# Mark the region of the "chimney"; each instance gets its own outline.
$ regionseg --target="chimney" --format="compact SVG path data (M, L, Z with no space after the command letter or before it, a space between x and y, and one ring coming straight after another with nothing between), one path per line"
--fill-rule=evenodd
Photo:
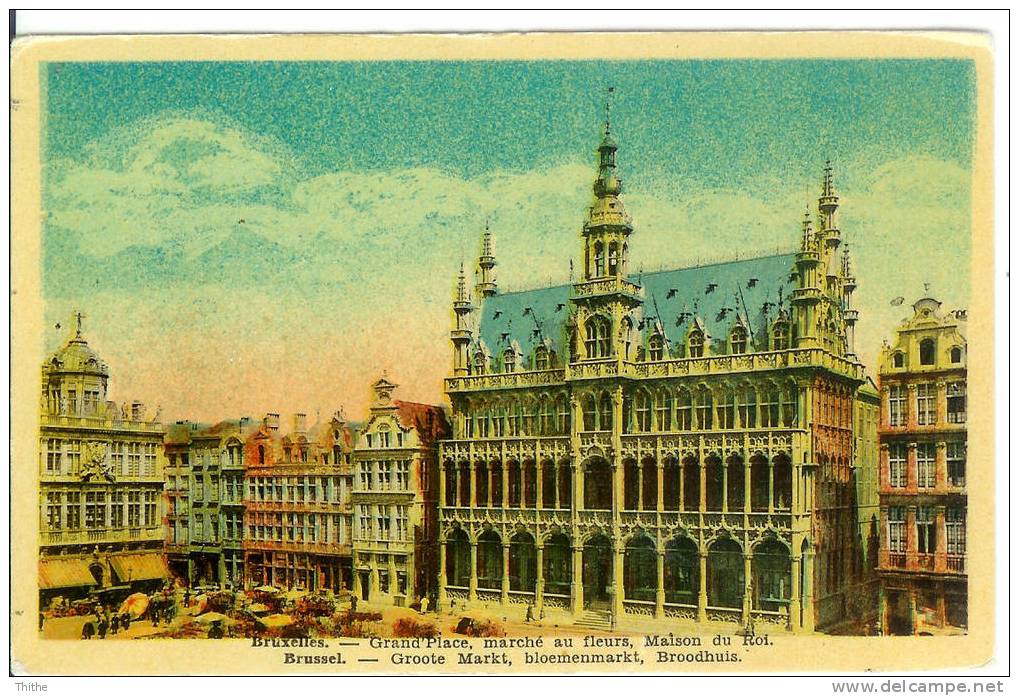
M264 418L264 421L267 427L272 431L276 431L279 429L280 419L280 415L277 413L267 413Z
M145 407L142 401L134 400L131 404L131 417L132 421L140 421L143 419L145 412Z
M345 414L342 408L334 412L333 418L340 423L345 423L346 421Z
M302 434L306 433L306 414L302 413L295 413L292 415L291 428L292 433L297 434Z

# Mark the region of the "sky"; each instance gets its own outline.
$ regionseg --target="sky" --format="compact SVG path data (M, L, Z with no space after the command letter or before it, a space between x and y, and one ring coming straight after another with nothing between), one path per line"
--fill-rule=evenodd
M341 407L352 418L364 417L371 382L385 371L403 399L443 403L442 379L451 370L450 303L460 260L472 265L486 220L495 235L499 287L512 290L566 282L595 174L595 151L604 119L606 86L613 85L611 116L626 207L634 219L630 266L652 270L795 248L805 205L815 207L824 161L831 159L842 204L838 221L859 275L857 349L872 372L879 348L927 284L948 310L968 306L970 213L975 84L972 63L946 60L830 61L682 61L174 63L53 63L42 66L46 99L43 129L43 290L49 331L39 359L63 342L72 311L84 312L85 336L112 368L111 398L161 405L164 420L205 420L297 411L327 417Z

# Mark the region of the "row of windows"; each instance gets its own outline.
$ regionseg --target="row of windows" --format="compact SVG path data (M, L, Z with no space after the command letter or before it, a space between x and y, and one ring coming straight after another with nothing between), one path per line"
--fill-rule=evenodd
M410 489L410 460L386 460L361 460L359 464L357 490L364 491L374 490L387 491L405 491Z
M936 488L936 443L916 443L916 478L917 488L926 489ZM954 487L964 487L966 476L966 444L962 442L949 442L946 446L946 472L948 484ZM892 488L906 488L908 479L908 448L906 443L891 443L888 448L889 484Z
M570 405L564 394L554 401L547 397L539 398L536 403L528 405L513 403L504 406L498 405L473 409L463 420L464 438L481 437L509 437L543 435L564 435L569 433L570 425Z
M387 426L381 425L375 433L366 433L365 438L367 448L388 448L393 447L402 448L404 445L404 433L398 430L395 434L395 439Z
M937 425L937 385L932 382L922 382L915 385L915 403L916 425ZM908 387L902 384L893 384L888 387L888 422L890 427L903 427L908 425ZM965 423L967 406L966 401L966 383L962 381L947 383L946 390L945 418L947 423Z
M248 540L258 540L284 542L333 543L340 544L347 543L348 539L346 519L340 514L292 513L249 513L247 517Z
M157 444L150 442L129 442L115 441L109 444L108 453L110 470L115 477L152 477L156 475ZM84 442L78 439L47 438L45 444L45 473L49 475L76 475L81 467Z
M154 527L157 523L157 509L158 493L154 491L88 491L83 494L79 491L48 491L45 496L45 512L47 529L51 531L84 529L91 530L131 527Z
M925 554L933 554L939 551L938 540L937 518L935 508L928 506L916 507L916 553ZM965 553L965 526L966 510L960 507L947 507L945 513L945 527L946 547L944 551L951 555L961 555ZM888 507L888 536L889 552L895 554L904 554L908 552L907 523L907 509L901 506Z
M355 532L356 539L361 540L404 541L408 540L408 508L404 505L358 505L357 524Z
M927 338L920 341L919 348L919 361L921 366L932 366L936 364L937 346L936 340L932 338ZM963 349L959 346L952 346L949 351L949 359L952 364L961 364L963 356ZM905 365L905 354L900 351L893 354L892 360L894 368L903 368Z
M275 502L279 503L292 502L338 502L345 498L345 484L341 476L291 476L289 477L247 477L248 500L254 502Z

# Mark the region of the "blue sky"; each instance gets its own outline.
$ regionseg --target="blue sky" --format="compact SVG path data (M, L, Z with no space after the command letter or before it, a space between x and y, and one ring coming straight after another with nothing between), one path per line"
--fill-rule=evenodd
M952 272L944 258L967 259L975 73L967 61L895 61L794 61L242 63L67 63L44 66L47 87L44 131L44 288L49 318L59 321L76 306L89 315L89 335L114 369L115 389L162 404L168 413L208 418L271 410L359 409L366 402L368 375L386 369L412 399L441 400L441 378L448 368L448 300L459 259L472 256L486 217L495 231L503 287L527 287L565 279L588 198L606 85L615 85L612 112L627 206L635 220L634 262L677 267L707 257L792 247L804 206L815 201L823 160L832 158L843 203L841 226L858 259L863 356L872 357L903 312L887 306L889 297L918 295L924 282L954 307L968 302L968 279ZM154 346L174 346L173 368L167 376L150 355Z

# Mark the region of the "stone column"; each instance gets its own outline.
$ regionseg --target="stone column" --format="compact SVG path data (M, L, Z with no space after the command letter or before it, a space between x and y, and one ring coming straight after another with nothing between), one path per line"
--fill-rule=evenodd
M664 560L665 554L663 550L659 550L656 555L657 561L657 576L655 614L656 618L662 618L664 615L665 591L664 584Z
M802 621L803 631L811 634L814 630L813 580L814 558L814 552L812 548L805 555L803 561L803 594Z
M509 507L510 498L509 491L509 463L504 457L501 463L501 477L502 481L501 486L501 507L505 508Z
M775 511L775 479L774 470L775 468L773 459L769 455L768 462L768 510L769 514L773 514ZM769 450L768 455L772 454Z
M752 609L752 593L753 589L752 574L752 554L748 552L744 554L744 591L743 612L742 614L744 626L748 623Z
M510 560L510 549L508 541L504 540L502 544L502 566L501 589L501 596L500 601L504 606L508 604L508 596L510 585L509 560Z
M473 602L477 600L478 577L478 553L477 542L472 539L470 542L470 571L468 593L468 597L469 601Z
M644 510L644 464L638 453L638 458L636 462L637 474L637 495L638 499L636 508L639 512Z
M613 600L613 611L617 624L624 614L623 604L624 594L624 581L623 572L625 548L620 540L615 540L613 548L613 585L614 589Z
M706 465L702 451L699 463L699 509L701 513L705 512L707 510L706 503Z
M571 471L571 480L573 488L573 498L572 505L573 509L579 511L584 509L584 467L581 462L575 461L570 463Z
M540 459L536 453L535 458L535 462L536 482L535 480L536 489L535 508L540 509L544 508L543 491L543 484L544 462Z
M580 614L584 608L583 583L583 546L579 544L572 547L572 562L571 587L571 611L575 616Z
M878 619L881 635L889 635L889 628L887 618L887 595L884 587L879 585Z
M678 508L680 512L685 512L685 484L686 468L684 462L684 460L681 456L678 462L679 476L679 506Z
M561 465L559 461L553 460L553 470L554 478L553 482L554 488L554 509L561 509L560 482L560 469Z
M728 513L728 476L729 462L724 460L721 462L722 470L722 513Z
M536 546L535 567L536 576L535 585L534 618L538 619L541 615L543 607L544 581L543 545L539 542Z
M389 552L387 562L388 583L389 593L391 597L399 593L399 589L397 581L397 574L395 564L395 555Z
M707 622L707 616L706 610L707 606L707 551L701 551L699 555L699 586L697 606L697 620L700 622Z
M911 628L911 634L916 636L917 630L917 594L915 589L911 588L909 591L909 617Z
M657 491L656 510L660 513L664 511L664 463L660 455L659 456L656 462L656 487Z
M477 468L476 461L468 461L469 493L469 506L473 508L477 507L477 495L476 474Z
M446 566L447 562L446 555L446 544L440 539L438 545L438 591L436 611L443 611L448 605L446 594L447 579L446 574ZM355 584L357 584L357 571L355 566L354 571Z
M917 419L918 415L916 397L917 385L913 383L907 384L907 401L906 405L907 417L907 427L912 428L917 427Z
M947 540L946 517L946 505L938 505L935 509L935 517L936 525L935 529L936 537L935 562L935 571L941 573L947 572ZM939 595L943 600L943 592Z
M916 522L917 512L917 508L915 505L907 506L906 523L906 568L915 570L917 565L917 550L918 546Z
M791 594L789 608L789 623L790 629L794 632L799 632L801 629L800 623L801 601L801 563L798 555L793 555L791 559Z
M752 511L752 491L751 462L749 456L743 459L744 495L744 501L743 512L749 515ZM749 448L745 448L744 453L749 455Z

